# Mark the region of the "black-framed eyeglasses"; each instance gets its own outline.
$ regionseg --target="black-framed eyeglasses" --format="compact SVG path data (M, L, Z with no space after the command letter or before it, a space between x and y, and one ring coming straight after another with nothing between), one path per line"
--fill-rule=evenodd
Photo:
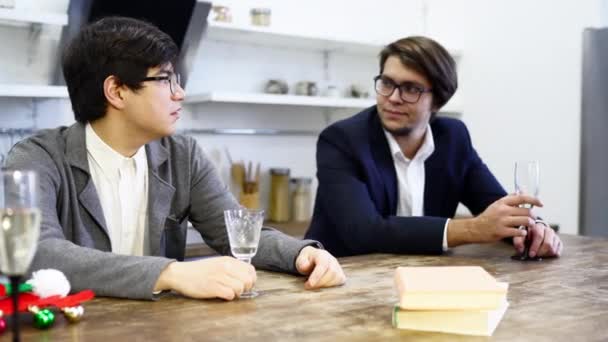
M141 79L141 82L150 81L169 81L170 90L172 95L176 94L178 90L178 86L182 87L181 86L181 77L179 73L176 73L170 72L166 75L162 76L151 76Z
M377 94L388 97L392 95L395 89L399 89L399 95L402 100L407 103L416 103L420 98L423 93L432 91L432 88L425 88L424 86L414 82L405 82L398 84L388 77L381 75L377 75L374 79L374 87Z

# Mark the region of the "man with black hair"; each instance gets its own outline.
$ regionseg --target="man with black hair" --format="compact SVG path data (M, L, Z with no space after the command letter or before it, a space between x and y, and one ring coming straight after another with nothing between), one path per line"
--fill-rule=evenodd
M529 227L530 256L559 256L562 251L562 242L556 233L529 210L519 206L525 204L543 206L538 199L523 195L508 195L476 153L464 122L455 119L435 117L439 109L448 102L457 89L456 62L440 44L426 37L408 37L389 44L380 52L380 74L374 78L377 104L352 117L333 124L321 133L317 147L317 175L319 183L313 218L306 237L319 240L333 255L342 256L370 253L439 254L451 247L471 243L483 243L512 238L514 246L520 253L524 251L524 238L527 230L517 229L523 226ZM470 219L452 219L460 202L468 207L475 217Z
M151 299L159 291L172 290L189 297L233 299L252 287L256 279L255 267L231 257L220 257L184 262L187 221L191 222L209 246L225 256L231 254L222 212L239 206L193 138L173 134L185 93L173 68L179 50L171 38L151 24L130 18L107 17L84 28L68 46L63 57L63 71L77 123L72 126L43 131L17 144L8 156L7 167L14 169L33 169L39 173L42 218L41 235L31 269L54 268L63 271L71 282L73 291L89 288L101 296ZM338 262L315 241L294 239L270 228L264 228L253 265L265 269L309 275L305 288L329 287L344 284L345 276Z

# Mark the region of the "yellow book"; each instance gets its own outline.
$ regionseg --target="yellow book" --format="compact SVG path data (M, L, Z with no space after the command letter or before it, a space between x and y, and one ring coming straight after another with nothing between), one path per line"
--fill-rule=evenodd
M438 311L408 310L403 310L396 304L393 311L393 326L397 328L422 331L449 333L470 335L491 336L501 320L509 304L505 301L498 309L485 311L481 310L460 310Z
M395 274L395 280L399 297L399 304L402 309L409 310L492 310L501 306L506 299L508 284L499 282L482 268L478 266L437 266L435 267L398 267Z

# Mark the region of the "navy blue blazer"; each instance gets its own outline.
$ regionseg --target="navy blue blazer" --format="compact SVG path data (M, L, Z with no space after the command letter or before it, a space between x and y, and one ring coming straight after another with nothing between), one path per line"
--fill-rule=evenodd
M435 147L434 151L425 162L424 217L395 217L398 204L398 186L392 155L375 106L367 109L350 118L335 123L323 130L317 142L317 175L319 183L312 221L305 238L319 240L328 251L337 256L344 256L379 252L411 254L442 254L443 233L446 220L454 215L458 204L462 202L475 215L481 213L493 202L507 194L479 157L472 145L469 133L463 122L449 118L436 118L431 124Z

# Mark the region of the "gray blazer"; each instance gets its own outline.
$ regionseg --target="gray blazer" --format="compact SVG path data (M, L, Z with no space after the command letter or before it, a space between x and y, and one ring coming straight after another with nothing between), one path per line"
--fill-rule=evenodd
M113 254L100 202L89 172L84 125L78 123L71 126L43 131L15 145L9 154L6 167L14 169L32 169L38 172L40 181L40 206L42 214L41 234L36 255L29 269L55 268L65 273L72 286L72 290L92 289L100 296L108 296L147 299L153 298L153 289L161 271L174 259L183 260L186 240L187 222L191 222L209 246L224 255L231 255L222 210L239 206L193 138L176 135L146 144L149 172L148 229L147 233L150 255L141 257ZM316 241L295 239L269 228L263 228L258 251L252 262L257 268L296 273L295 260L301 249L308 245L319 245Z

